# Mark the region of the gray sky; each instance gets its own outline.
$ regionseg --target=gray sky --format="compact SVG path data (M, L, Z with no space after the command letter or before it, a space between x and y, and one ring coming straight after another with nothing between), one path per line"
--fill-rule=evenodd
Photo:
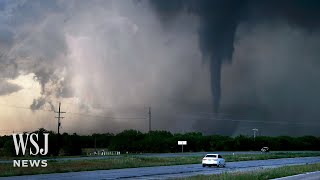
M295 1L287 6L294 12L298 12L295 17L273 1L266 6L249 1L245 4L212 3L189 1L184 4L164 2L165 6L157 1L1 1L0 6L0 130L13 130L44 128L55 131L56 123L52 110L56 110L58 102L62 102L63 110L68 112L63 122L63 131L84 133L103 132L107 131L116 132L130 128L147 131L147 107L152 106L153 124L154 129L182 132L193 131L227 134L250 133L252 128L258 128L266 135L298 135L317 134L320 102L319 67L319 58L320 36L316 22L318 16L308 3L302 5ZM217 61L221 74L213 73L212 63ZM268 8L274 9L274 14L268 15ZM219 114L213 110L219 103ZM234 9L235 5L248 8ZM222 12L220 6L228 10Z

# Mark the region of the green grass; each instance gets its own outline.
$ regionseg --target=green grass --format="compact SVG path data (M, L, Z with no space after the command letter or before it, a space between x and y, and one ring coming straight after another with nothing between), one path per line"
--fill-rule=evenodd
M200 164L203 157L201 156L170 157L144 157L132 156L128 155L123 157L103 159L87 160L67 160L63 161L51 160L48 161L48 167L44 168L15 168L12 163L6 163L0 164L0 176L13 176L17 175L38 174L50 173L65 172L80 171L103 170L111 169L130 168L138 167L159 166L177 165L188 164ZM227 162L236 161L254 160L275 159L280 158L299 157L316 156L320 156L320 152L309 152L307 153L273 153L259 154L255 154L227 155L224 156Z
M146 157L123 157L119 158L115 158L105 159L93 160L59 161L54 160L48 161L48 168L14 168L11 163L9 164L0 164L0 176L11 176L18 175L37 174L50 173L61 172L65 172L82 171L114 169L127 168L139 167L169 165L188 164L192 164L196 162L199 163L199 158L187 158L183 157L175 158L168 158Z
M226 159L227 162L237 161L256 160L276 159L283 158L288 158L303 157L320 156L320 152L314 152L298 153L292 152L294 153L284 152L279 152L275 153L267 153L248 155L249 154L233 155L226 155L222 156Z
M276 168L272 168L261 170L252 171L246 172L239 172L227 173L211 175L200 175L191 177L183 178L178 179L181 180L265 180L283 177L310 172L319 171L320 169L320 163L316 163L318 164L297 165L291 166L287 166Z

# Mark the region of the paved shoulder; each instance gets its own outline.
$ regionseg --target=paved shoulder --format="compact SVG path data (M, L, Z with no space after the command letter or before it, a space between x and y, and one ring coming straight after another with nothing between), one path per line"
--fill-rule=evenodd
M300 179L307 180L319 180L320 178L320 171L315 171L317 172L310 172L302 174L295 175L291 176L285 177L274 179L275 180L302 180Z

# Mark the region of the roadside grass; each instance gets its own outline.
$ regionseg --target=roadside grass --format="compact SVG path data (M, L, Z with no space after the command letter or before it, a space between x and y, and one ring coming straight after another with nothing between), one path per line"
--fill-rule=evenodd
M29 160L34 159L45 159L47 160L59 158L73 158L86 157L90 157L86 155L78 155L76 156L47 156L49 157L43 156L0 156L0 160L16 160L31 159Z
M249 155L251 154L235 155L225 155L223 156L227 162L241 161L254 160L262 160L273 159L286 158L305 157L320 156L320 152L309 152L301 153L291 152L293 153L287 152L279 152L275 153L267 153L255 154Z
M67 158L73 159L74 157L75 161L77 158L86 158L90 157L95 158L100 158L120 157L129 156L127 155L90 155L82 155L58 156L31 156L28 155L24 156L0 156L0 163L1 165L1 161L17 160L21 160L26 159L31 160L35 159L35 160L39 159L50 160L62 159ZM320 152L319 153L320 155Z
M262 170L251 171L245 172L236 172L226 173L211 175L200 175L184 178L179 178L179 180L265 180L283 177L299 174L310 172L319 171L320 169L320 163L315 163L317 164L296 165L279 167L280 168L270 168Z
M113 169L130 168L140 167L159 166L180 165L187 164L200 164L203 156L195 156L173 157L147 157L131 156L129 155L116 158L112 158L89 160L52 160L48 159L48 166L45 168L26 167L22 168L13 167L13 163L0 163L0 176L15 176L20 175L43 174L51 173L70 172L82 171L103 170ZM223 156L227 162L237 161L258 160L274 159L283 158L303 157L320 156L320 152L294 153L289 153L274 153L254 154L250 154L228 155Z
M121 158L102 159L94 160L79 160L75 161L69 160L65 161L49 160L47 168L30 168L32 167L24 168L17 168L13 167L11 163L9 164L0 164L0 176L13 176L17 175L38 174L51 173L70 172L100 170L114 169L127 168L139 167L158 166L163 166L185 164L192 164L196 162L199 163L199 157L193 157L191 158L187 157L169 158L147 157L123 157Z

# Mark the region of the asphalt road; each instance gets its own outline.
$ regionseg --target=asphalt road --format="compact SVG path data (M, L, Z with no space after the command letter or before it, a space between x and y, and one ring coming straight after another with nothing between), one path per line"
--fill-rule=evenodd
M305 157L303 158L287 158L283 159L261 160L250 161L232 162L227 163L226 168L207 167L203 168L200 164L180 165L172 166L145 167L141 168L132 168L124 169L106 170L90 171L80 172L60 173L39 175L21 176L2 178L3 179L11 180L14 179L20 180L29 179L49 179L70 180L75 179L79 180L92 179L101 179L105 180L118 179L166 179L191 176L202 174L207 175L212 174L216 174L226 172L243 171L247 171L259 169L270 168L278 167L288 165L293 165L311 163L320 163L320 157Z

